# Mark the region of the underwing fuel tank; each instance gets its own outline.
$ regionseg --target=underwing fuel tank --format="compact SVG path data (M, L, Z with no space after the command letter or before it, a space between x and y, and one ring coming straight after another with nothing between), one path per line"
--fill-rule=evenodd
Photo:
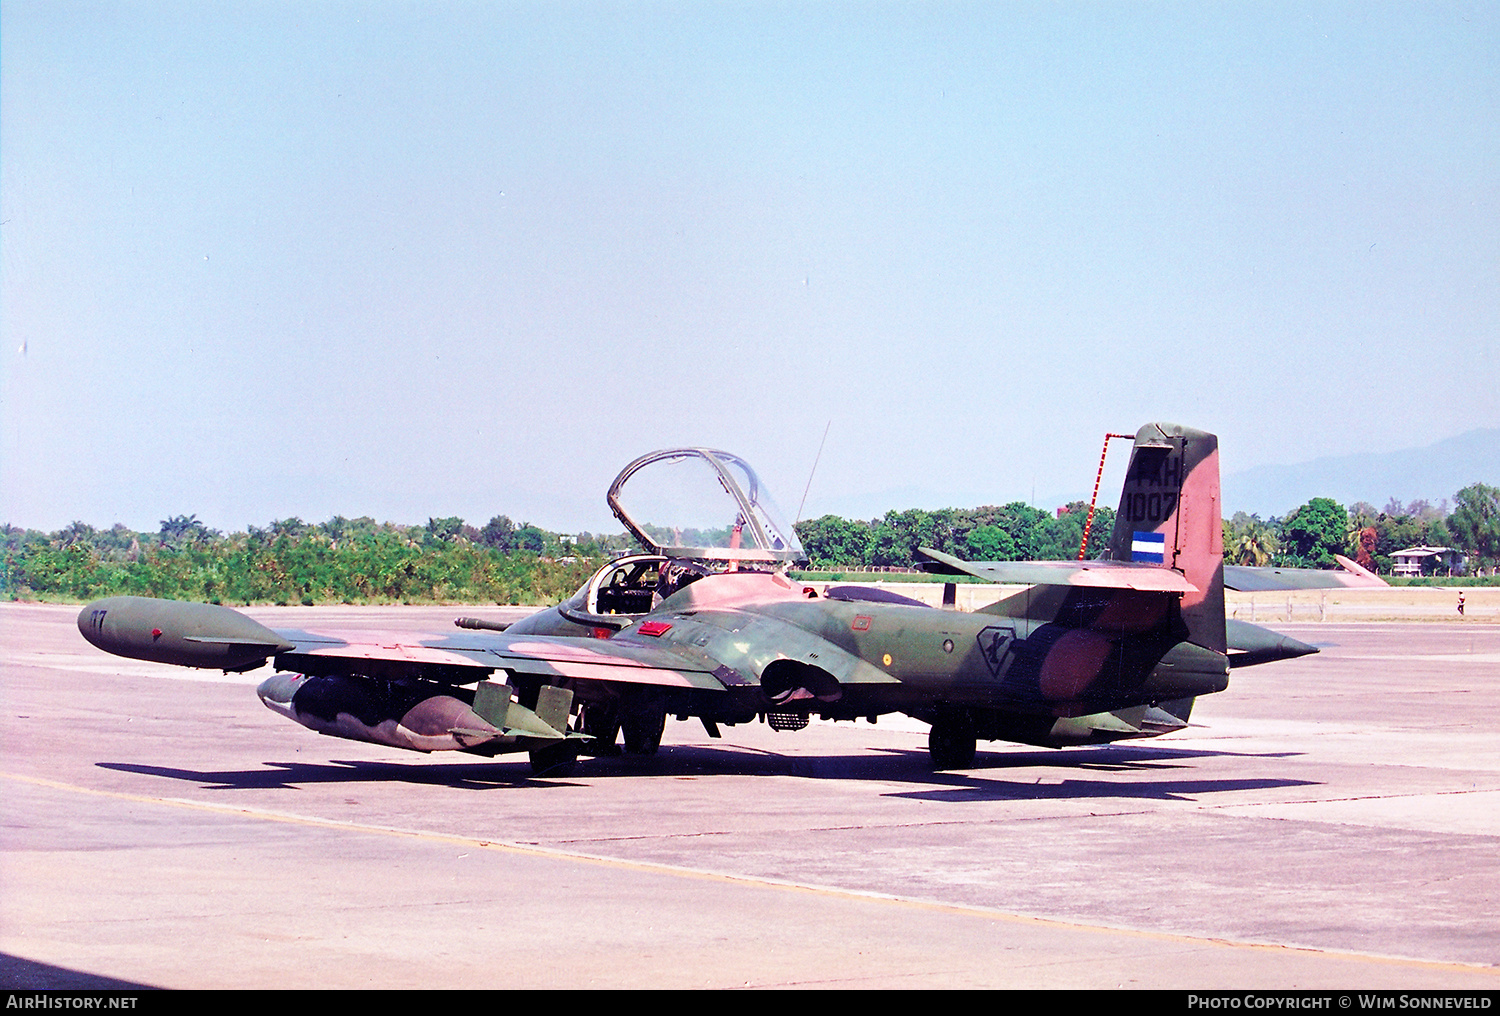
M383 681L350 675L319 676L278 672L262 682L256 691L266 707L320 733L415 751L466 750L488 755L545 748L569 741L576 747L589 739L568 730L572 691L547 685L539 691L535 712L514 700L512 687L487 680L469 695L455 688L421 681Z
M294 648L292 644L258 622L230 608L218 605L118 595L85 605L78 617L78 628L85 639L98 648L120 656L181 666L239 671L257 668L271 655Z

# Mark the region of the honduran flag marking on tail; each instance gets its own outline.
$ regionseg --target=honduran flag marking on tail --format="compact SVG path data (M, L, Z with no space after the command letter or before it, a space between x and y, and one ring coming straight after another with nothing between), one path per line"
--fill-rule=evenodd
M1138 531L1133 534L1131 561L1160 564L1164 562L1165 534L1157 532L1142 532Z

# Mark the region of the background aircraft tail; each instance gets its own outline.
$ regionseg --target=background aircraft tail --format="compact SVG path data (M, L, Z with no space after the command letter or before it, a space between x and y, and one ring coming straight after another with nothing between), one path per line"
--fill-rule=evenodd
M1178 570L1198 591L1182 593L1181 613L1192 643L1219 653L1227 652L1224 610L1223 545L1217 436L1174 424L1156 423L1143 426L1137 433L1110 544L1110 557L1115 560L1162 564Z

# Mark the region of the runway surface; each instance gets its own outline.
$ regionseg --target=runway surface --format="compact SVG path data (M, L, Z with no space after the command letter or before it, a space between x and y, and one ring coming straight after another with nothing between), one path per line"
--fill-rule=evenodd
M1278 629L1325 648L1318 656L1234 672L1229 692L1200 699L1190 730L1166 738L1063 751L983 743L974 770L930 773L920 723L816 724L796 734L743 725L711 740L698 724L670 722L658 757L586 760L565 778L532 778L525 757L423 756L319 736L271 714L253 696L262 671L230 677L115 659L85 644L74 627L77 607L0 603L0 984L9 987L887 987L1500 988L1500 625L1474 623L1278 625ZM265 608L246 611L273 627L310 624L441 630L470 608Z

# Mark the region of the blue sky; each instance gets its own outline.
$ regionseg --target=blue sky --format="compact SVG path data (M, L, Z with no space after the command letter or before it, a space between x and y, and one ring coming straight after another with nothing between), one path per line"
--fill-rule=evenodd
M50 530L74 520L151 529L167 515L194 513L216 529L362 513L406 523L457 514L477 524L500 512L558 530L617 529L602 496L615 471L642 451L684 443L726 447L752 461L794 512L826 425L832 424L804 515L1031 500L1089 491L1103 434L1163 418L1219 432L1225 470L1423 444L1500 421L1500 9L1493 4L958 4L46 3L6 0L0 29L0 520Z

